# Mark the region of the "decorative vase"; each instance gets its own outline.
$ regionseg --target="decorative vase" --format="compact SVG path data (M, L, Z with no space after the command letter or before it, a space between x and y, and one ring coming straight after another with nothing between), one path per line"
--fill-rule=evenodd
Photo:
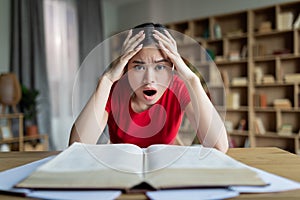
M22 94L21 93L21 87L19 82L15 74L13 73L5 73L0 75L0 104L2 104L2 112L4 112L6 106L12 106L15 113L16 111L17 113L16 106L19 102L21 99Z
M26 136L37 136L38 134L38 127L35 125L29 125L31 126L26 126Z

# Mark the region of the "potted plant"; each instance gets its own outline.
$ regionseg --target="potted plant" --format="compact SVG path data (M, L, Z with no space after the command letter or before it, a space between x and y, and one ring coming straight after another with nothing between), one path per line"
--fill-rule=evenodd
M38 134L37 121L37 98L39 94L39 91L35 89L30 89L23 85L21 85L22 93L22 97L20 102L21 110L24 114L25 125L26 129L26 135L31 136L36 135Z

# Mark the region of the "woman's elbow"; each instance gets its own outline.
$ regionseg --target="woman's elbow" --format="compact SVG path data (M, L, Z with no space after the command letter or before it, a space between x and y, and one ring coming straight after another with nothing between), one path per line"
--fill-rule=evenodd
M73 144L75 142L81 142L80 138L79 136L75 125L73 125L70 133L69 140L69 146Z
M228 151L229 147L229 146L228 142L222 142L222 144L218 144L215 148L220 151L224 153L226 153Z

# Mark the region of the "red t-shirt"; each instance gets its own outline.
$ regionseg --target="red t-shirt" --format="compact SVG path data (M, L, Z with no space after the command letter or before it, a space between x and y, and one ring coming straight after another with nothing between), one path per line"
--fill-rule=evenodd
M182 120L184 109L190 101L190 97L187 89L183 81L175 74L173 81L158 101L149 109L139 113L133 111L130 105L131 96L133 92L126 77L121 79L113 85L108 101L105 108L109 115L108 118L108 123L110 138L111 143L128 143L135 144L141 147L147 147L153 144L173 144Z

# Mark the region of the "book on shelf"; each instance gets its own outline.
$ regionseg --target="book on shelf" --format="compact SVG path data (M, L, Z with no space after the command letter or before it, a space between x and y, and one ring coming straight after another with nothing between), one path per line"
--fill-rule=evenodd
M220 71L221 73L221 77L223 81L225 89L229 89L230 83L228 72L228 71L224 69Z
M278 14L278 30L283 30L292 29L293 23L293 13L291 12L283 12Z
M264 33L271 32L272 30L272 25L271 21L262 21L259 25L258 32L260 33Z
M240 105L240 94L236 92L228 92L230 93L226 94L226 104L227 108L238 109L239 109Z
M253 101L254 107L260 107L260 94L254 93L253 96Z
M289 83L292 82L292 83L295 82L300 82L300 73L293 73L289 74L285 74L284 77L284 81Z
M234 86L244 86L248 84L248 82L247 77L234 77L233 79L232 77L231 85Z
M229 37L239 37L243 35L243 30L242 29L238 29L236 30L230 31L225 33L226 36Z
M257 93L253 94L253 102L255 107L266 108L267 106L267 95L263 93Z
M261 93L260 96L260 107L263 108L267 107L267 95L263 93Z
M209 81L211 85L216 85L218 86L222 84L222 79L220 77L220 72L216 66L213 66L209 68Z
M277 108L291 108L292 106L291 101L288 99L275 99L273 102L274 107Z
M47 163L41 166L28 177L15 186L20 188L69 189L121 189L128 191L136 186L146 183L155 189L174 188L201 187L215 187L235 185L251 185L262 186L266 184L258 175L243 164L237 161L223 153L213 148L205 148L200 145L190 146L164 145L152 145L147 148L141 148L132 144L114 144L96 145L75 143Z
M278 132L278 135L285 136L291 136L293 134L292 131L293 128L291 124L283 124Z
M258 134L264 135L266 132L265 127L261 118L260 117L256 117L254 122L255 132Z
M247 45L243 45L241 50L240 57L242 58L246 58L248 53L248 50Z
M229 53L229 57L228 57L230 61L236 61L240 60L241 56L240 57L240 52L238 51L232 51L230 52Z
M275 79L273 75L272 75L266 74L268 75L264 75L262 79L262 82L265 84L270 84L275 83Z
M266 46L263 44L254 44L253 47L253 55L254 57L265 56L266 54Z

